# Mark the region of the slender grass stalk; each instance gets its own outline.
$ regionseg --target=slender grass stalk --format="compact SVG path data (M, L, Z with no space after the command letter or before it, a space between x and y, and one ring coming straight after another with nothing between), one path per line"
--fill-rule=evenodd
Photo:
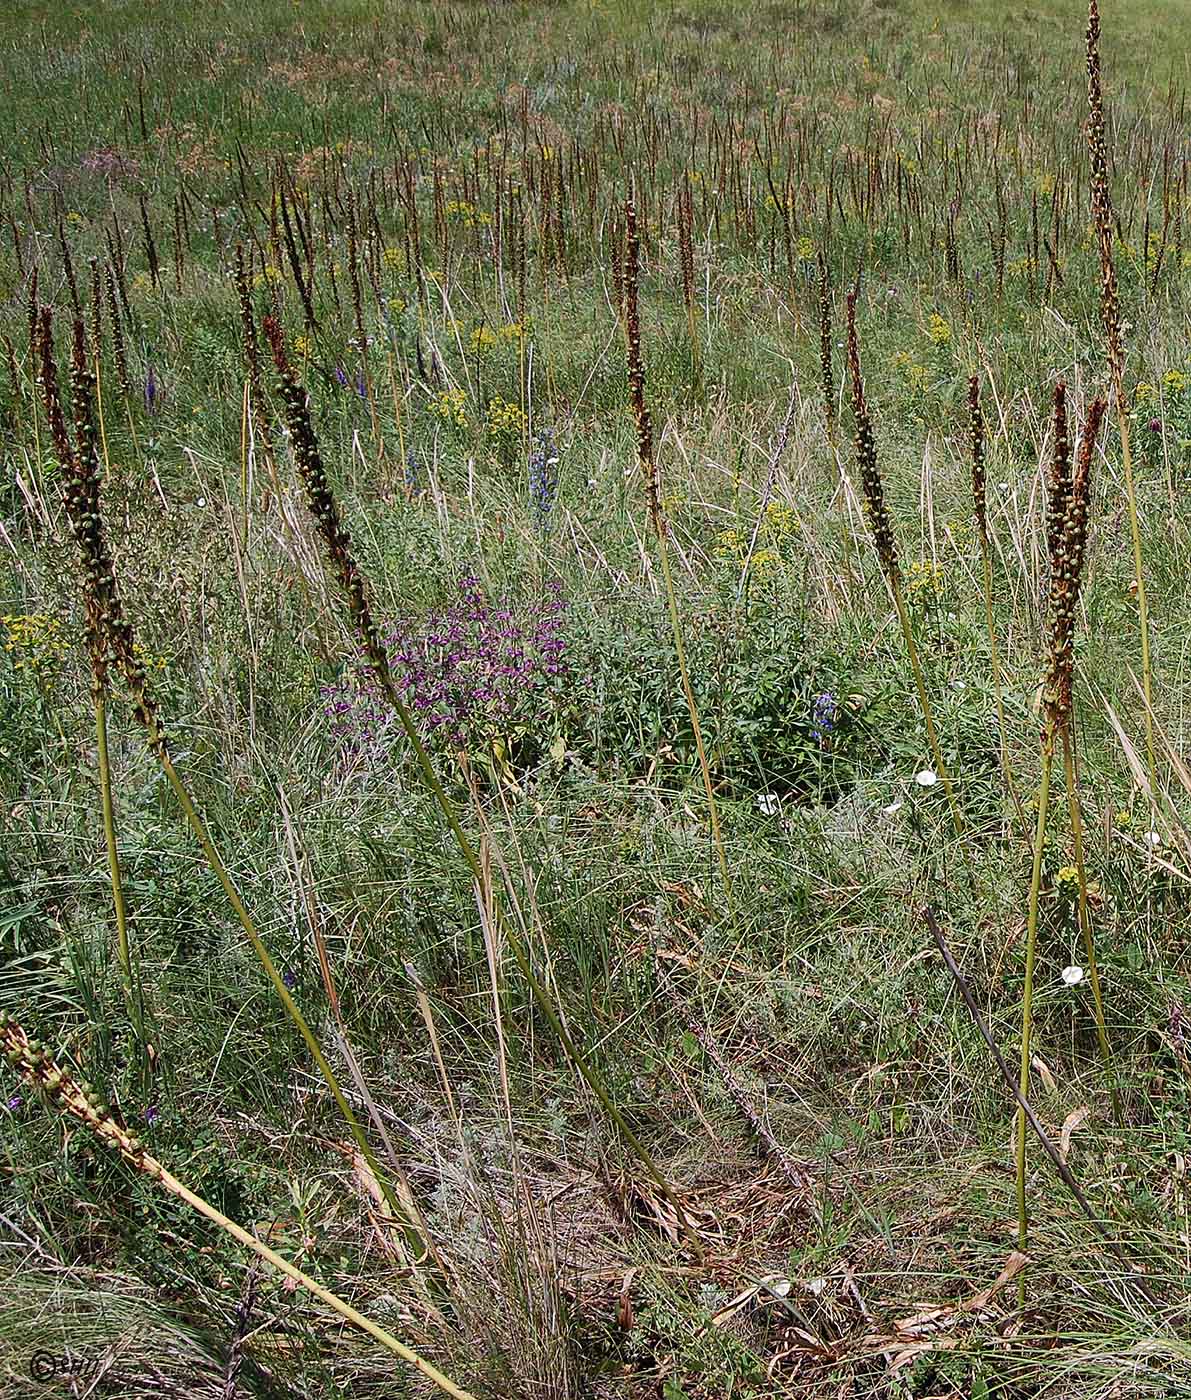
M121 970L124 994L139 1037L143 1043L144 1033L139 981L133 966L127 922L127 912L124 894L113 804L106 715L107 696L106 687L95 686L93 695L102 815L117 931L117 952Z
M639 242L634 202L630 199L625 202L625 262L624 267L625 323L630 399L636 425L638 457L644 482L650 520L657 545L683 691L690 719L708 805L709 819L722 879L730 911L734 908L733 888L723 843L717 803L689 669L669 559L666 522L660 495L654 450L652 420L644 395L644 371L641 352L639 305Z
M875 443L861 372L855 314L856 292L852 289L847 295L847 346L856 432L855 446L862 479L867 517L882 570L894 602L923 714L925 729L936 772L942 781L957 836L963 833L964 825L952 783L943 759L919 656L903 592L893 532L876 456Z
M372 615L365 578L355 560L350 536L342 523L311 422L306 395L288 359L280 324L271 316L264 319L264 330L272 351L296 461L309 508L375 676L407 739L422 777L469 870L478 891L487 895L491 883L430 758L410 711L397 688ZM599 1075L569 1035L548 991L534 973L526 947L504 915L503 907L491 892L493 918L537 1004L574 1067L605 1110L624 1141L666 1197L695 1253L701 1258L702 1246L690 1224L677 1196L616 1105Z
M1098 1045L1108 1080L1114 1116L1120 1118L1121 1108L1107 1033L1103 999L1090 910L1077 772L1075 765L1070 723L1063 726L1061 737L1063 753L1064 777L1068 798L1068 806L1078 883L1077 914L1092 993Z
M1028 1098L1030 1080L1033 997L1041 873L1047 826L1055 734L1054 723L1049 721L1043 735L1041 774L1037 794L1037 818L1034 840L1031 879L1028 898L1026 938L1026 961L1022 1008L1021 1055L1019 1089L1022 1099ZM1028 1207L1026 1197L1026 1135L1028 1126L1024 1109L1019 1106L1016 1117L1016 1193L1018 1224L1018 1248L1025 1253L1028 1243ZM1018 1290L1019 1304L1024 1303L1025 1281L1024 1276L1019 1279Z
M997 719L1002 774L1006 789L1018 813L1022 816L1022 806L1014 783L1008 757L1004 700L1004 682L992 601L993 579L992 553L987 516L985 445L985 424L980 399L979 377L973 374L969 379L969 415L973 506L981 555L983 597Z
M250 411L250 402L251 384L246 378L242 394L240 480L242 503L241 537L244 550L248 549L249 508Z
M1120 439L1137 597L1145 719L1146 751L1151 793L1156 805L1159 789L1157 784L1152 709L1152 674L1147 599L1131 449L1128 407L1124 392L1125 348L1114 254L1114 217L1109 183L1099 44L1100 22L1097 0L1089 0L1087 35L1087 64L1089 111L1088 136L1092 176L1091 193L1092 215L1098 243L1101 275L1101 309L1106 341L1106 353Z
M394 1354L454 1400L475 1400L472 1396L395 1336L379 1326L185 1186L144 1148L143 1144L118 1122L96 1092L59 1067L39 1043L29 1038L19 1023L0 1012L0 1052L27 1085L46 1094L54 1106L78 1119L102 1144L120 1156L139 1173L151 1179L332 1309L336 1314Z

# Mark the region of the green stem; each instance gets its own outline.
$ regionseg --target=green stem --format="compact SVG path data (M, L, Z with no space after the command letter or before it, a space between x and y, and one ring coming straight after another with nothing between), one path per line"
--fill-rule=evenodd
M1008 758L1003 691L1003 677L992 604L992 568L988 538L982 533L980 543L983 571L983 589L987 630L989 641L996 713L997 713L1002 771L1007 791L1020 818L1025 819L1022 805L1014 784Z
M1022 1010L1021 1059L1019 1086L1022 1099L1028 1098L1030 1079L1033 987L1042 863L1046 833L1055 732L1053 722L1048 721L1042 742L1042 765L1037 797L1038 813L1034 842L1031 881L1028 900L1026 940L1026 963ZM1028 1241L1028 1216L1026 1200L1026 1149L1027 1123L1024 1111L1019 1107L1016 1118L1016 1187L1018 1222L1018 1248L1025 1253ZM1024 1275L1019 1282L1019 1304L1024 1304L1025 1282Z
M695 307L693 299L687 303L688 330L691 352L692 392L697 393L701 390L702 376L701 353L698 341Z
M1140 637L1143 688L1145 701L1145 727L1148 770L1153 806L1157 806L1159 789L1157 784L1153 728L1152 684L1147 601L1143 569L1141 535L1136 502L1127 410L1124 402L1122 378L1119 372L1113 375L1130 529L1137 595Z
M963 834L964 826L951 781L944 764L926 688L925 681L900 583L895 573L891 572L888 577L922 709L927 737L935 767L943 783L957 836Z
M1078 881L1078 918L1092 991L1098 1043L1109 1085L1114 1116L1120 1120L1120 1105L1107 1034L1100 980L1087 894L1087 882L1080 805L1069 723L1062 726L1062 737L1064 772Z
M168 781L183 812L266 974L289 1016L298 1030L324 1079L355 1141L381 1189L390 1213L398 1220L416 1261L431 1255L427 1245L401 1205L343 1094L336 1076L321 1047L273 962L187 790L167 753L161 752L159 756Z
M691 682L670 566L665 530L658 521L656 531L659 554L667 597L669 615L679 666L681 681L692 726L704 786L708 802L709 818L730 915L734 910L733 890L724 848L716 800L696 703Z
M135 1031L143 1051L145 1040L142 999L138 971L134 968L127 923L127 915L116 832L106 721L106 689L97 683L93 689L99 777L103 822L117 933L117 950L122 976L123 990Z

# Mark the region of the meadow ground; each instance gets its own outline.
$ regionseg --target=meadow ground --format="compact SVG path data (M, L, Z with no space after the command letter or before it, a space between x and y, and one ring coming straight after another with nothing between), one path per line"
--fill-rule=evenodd
M1071 3L407 3L403 0L5 4L0 32L0 1009L43 1042L55 1071L0 1026L16 1065L0 1090L0 1388L8 1396L418 1397L436 1384L226 1231L231 1219L477 1397L1191 1397L1187 1158L1191 779L1180 755L1188 732L1191 208L1182 2L1106 0L1102 37L1112 219L1104 222L1124 320L1124 373L1091 453L1086 565L1075 621L1074 807L1058 749L1040 843L1039 789L1055 691L1042 685L1069 554L1055 398L1061 380L1073 454L1110 374L1088 136L1084 11ZM1020 1252L1013 1098L923 919L930 904L993 1040L1016 1069L1030 971L1030 1103L1087 1209L1030 1136L1024 1174L1029 1240ZM846 355L848 292L893 548L891 559ZM987 556L973 499L971 378L984 418ZM1101 1056L1086 934L1094 938L1111 1066ZM1129 476L1152 663L1144 673ZM142 1147L208 1206L164 1189Z

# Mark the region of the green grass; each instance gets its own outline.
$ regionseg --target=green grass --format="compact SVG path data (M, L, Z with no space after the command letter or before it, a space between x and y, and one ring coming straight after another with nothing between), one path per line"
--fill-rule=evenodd
M1005 676L1006 752L1020 795L1037 787L1049 398L1064 375L1074 424L1106 377L1089 206L1081 7L845 4L344 4L18 4L0 17L0 671L0 1003L92 1082L186 1185L481 1397L1191 1397L1186 1276L1188 801L1175 760L1187 743L1191 218L1182 162L1182 9L1172 1L1105 5L1104 60L1139 509L1152 629L1159 772L1171 800L1152 851L1131 550L1115 424L1098 454L1077 656L1076 742L1095 935L1123 1120L1115 1123L1087 986L1061 982L1084 946L1058 872L1074 862L1067 805L1054 794L1043 861L1034 1004L1034 1105L1097 1209L1148 1276L1155 1303L1103 1248L1035 1145L1029 1157L1030 1265L981 1307L960 1306L994 1284L1016 1244L1012 1102L936 953L919 911L930 902L1008 1060L1018 1052L1030 833L1004 792L980 558L968 486L967 376L983 376L995 628ZM0 1091L0 1391L25 1400L65 1394L64 1378L29 1375L35 1351L100 1359L118 1395L409 1397L426 1393L389 1357L251 1263L243 1250L100 1150L8 1078ZM122 694L107 709L120 864L156 1066L146 1095L120 980L73 545L26 348L30 269L64 339L73 313L57 230L60 219L89 325L90 260L122 248L129 400L122 398L104 293L105 516L121 587L179 764L244 903L387 1169L390 1142L450 1271L441 1316L415 1286L342 1121L179 815ZM559 583L565 672L510 689L507 716L481 696L457 743L434 730L435 764L568 1031L680 1198L706 1255L696 1261L663 1197L572 1069L504 943L489 956L471 877L365 675L303 503L263 345L277 476L258 436L244 479L244 365L232 270L238 241L250 256L254 312L279 313L381 627L423 635L466 578L531 641ZM642 222L642 342L676 595L735 898L728 910L636 461L614 258L630 183ZM966 826L957 839L942 790L914 780L931 762L905 649L858 501L843 351L843 306L861 268L858 320L866 389L927 690ZM834 377L848 496L824 430L817 322L819 250L835 285ZM699 374L693 372L675 209L691 181ZM547 427L558 459L552 508L534 506L527 459ZM274 195L283 187L317 320L307 328ZM349 264L351 191L368 350L360 358ZM734 1298L774 1277L791 1285L717 1317ZM1105 704L1137 748L1132 769ZM160 272L150 275L142 197Z

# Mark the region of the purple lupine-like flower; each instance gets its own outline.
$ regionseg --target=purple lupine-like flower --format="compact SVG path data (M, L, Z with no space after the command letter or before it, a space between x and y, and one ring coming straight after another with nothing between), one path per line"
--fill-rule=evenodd
M559 457L553 431L549 426L538 429L534 437L534 446L529 459L529 493L531 509L539 529L544 528L555 501L558 485Z
M23 1106L23 1097L19 1094L15 1094L7 1100L6 1108L11 1112L15 1112Z
M144 387L144 398L146 410L151 413L155 411L159 396L159 389L153 365L149 364Z
M1150 432L1156 434L1161 432L1161 420L1155 417L1150 420L1148 425Z
M838 712L837 700L831 692L824 692L816 696L812 706L811 727L811 737L822 746L826 743L835 725Z
M291 991L297 986L297 977L292 971L286 970L282 975L282 981L286 988Z
M159 1117L159 1109L155 1104L151 1104L144 1111L144 1119L147 1124L151 1126L156 1123Z
M342 388L347 386L349 382L347 374L341 365L337 364L334 369L333 373L337 384Z
M421 466L414 452L411 448L406 452L404 466L404 484L408 493L412 496L419 493L421 489L420 483Z

